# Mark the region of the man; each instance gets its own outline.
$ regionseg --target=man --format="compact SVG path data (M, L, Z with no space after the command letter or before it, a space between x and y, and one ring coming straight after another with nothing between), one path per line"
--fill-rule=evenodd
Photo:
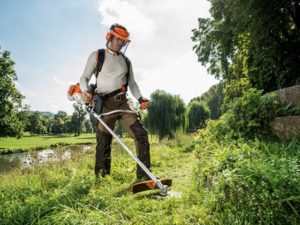
M119 24L113 24L110 28L106 35L106 49L102 51L103 56L101 57L100 50L94 51L89 57L85 68L83 74L80 79L80 86L83 92L84 100L86 103L91 102L93 96L88 90L88 83L94 73L96 76L96 84L95 95L99 95L103 99L103 103L101 112L104 113L119 109L126 110L132 110L128 104L128 100L126 96L127 84L133 96L139 101L141 109L146 109L150 101L143 97L134 78L131 64L127 57L120 50L130 43L129 33L125 27ZM135 140L137 156L145 165L148 169L150 166L150 157L148 135L141 122L139 115L136 113L124 113L120 112L109 115L102 116L103 121L113 130L116 121L119 120L127 133ZM96 177L109 175L111 168L111 148L112 136L104 127L100 122L97 125L96 137L97 141L96 148L96 152L95 173ZM147 176L141 168L137 165L137 178L140 180L147 179Z

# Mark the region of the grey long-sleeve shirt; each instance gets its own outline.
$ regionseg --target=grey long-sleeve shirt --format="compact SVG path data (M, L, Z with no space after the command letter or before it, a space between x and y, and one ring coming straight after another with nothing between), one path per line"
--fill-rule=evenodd
M106 51L105 52L105 59L101 70L98 76L97 81L97 85L96 92L100 94L106 94L116 90L126 83L126 79L127 67L124 57L121 55L113 55ZM97 58L98 50L92 52L89 57L83 73L80 79L80 86L83 92L88 89L88 83L95 71L97 63ZM128 85L131 92L134 97L138 99L142 96L138 86L134 78L132 67L130 62L130 69Z

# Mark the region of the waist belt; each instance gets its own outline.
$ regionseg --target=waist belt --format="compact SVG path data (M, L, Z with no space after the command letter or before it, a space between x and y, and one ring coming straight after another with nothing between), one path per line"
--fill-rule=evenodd
M102 95L97 93L103 100L105 100L111 97L113 97L117 95L122 92L125 94L126 93L126 89L124 92L124 89L118 89L114 91L107 94Z

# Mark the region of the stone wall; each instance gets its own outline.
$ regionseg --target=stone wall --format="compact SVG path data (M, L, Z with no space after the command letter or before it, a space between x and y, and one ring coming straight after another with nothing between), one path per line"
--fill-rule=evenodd
M281 104L288 105L300 105L300 85L296 85L298 86L287 87L289 88L280 89L276 91L270 93L268 94L275 93L276 93L278 97L278 99Z
M271 126L276 135L281 139L288 139L294 137L300 136L300 115L298 116L290 116L276 117L274 121L272 121ZM278 97L278 100L281 104L286 105L300 105L300 85L296 85L298 86L294 86L278 90L270 93L276 93Z
M281 139L288 139L296 136L300 136L300 116L285 116L283 117L276 117L274 121L272 121L271 126L276 135Z

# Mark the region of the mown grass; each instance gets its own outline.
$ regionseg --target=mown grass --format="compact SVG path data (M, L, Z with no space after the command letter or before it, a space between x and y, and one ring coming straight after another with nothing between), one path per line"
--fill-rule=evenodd
M185 152L181 150L192 138L188 136L184 136L179 140L158 142L152 138L151 142L152 172L161 178L169 178L173 179L172 191L182 192L182 198L159 198L155 190L133 195L130 190L131 186L135 181L135 162L113 142L112 169L112 175L96 181L93 173L94 159L94 151L91 151L83 157L28 169L16 170L9 174L0 176L0 224L130 224L201 224L206 215L205 209L191 202L191 195L193 180L193 172L196 165L195 157L193 152ZM126 142L132 150L135 145L132 140L126 139Z
M13 137L1 138L0 139L0 154L2 153L19 152L33 150L43 149L51 147L55 147L61 145L80 144L84 144L95 143L95 134L82 134L79 136L69 135L65 134L67 135L56 135L34 136L25 136L19 139Z

